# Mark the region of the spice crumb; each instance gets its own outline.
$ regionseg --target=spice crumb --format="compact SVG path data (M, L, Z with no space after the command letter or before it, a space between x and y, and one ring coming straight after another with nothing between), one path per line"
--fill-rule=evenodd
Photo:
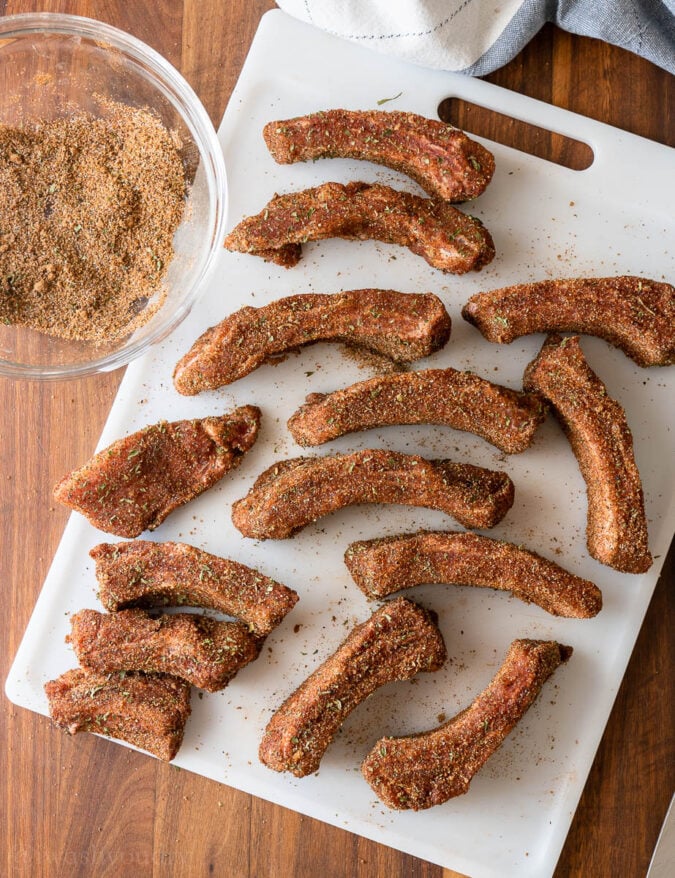
M0 126L0 321L25 326L59 338L103 343L127 335L151 318L165 300L162 279L173 255L172 239L184 213L187 189L178 140L150 111L111 102L101 103L102 117L81 113L49 121L38 121L21 128Z

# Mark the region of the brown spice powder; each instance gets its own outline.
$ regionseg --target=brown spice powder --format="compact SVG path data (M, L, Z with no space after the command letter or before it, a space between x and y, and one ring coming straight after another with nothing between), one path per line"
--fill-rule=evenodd
M173 255L172 239L184 213L187 187L177 139L151 112L109 102L101 119L83 113L18 129L0 125L0 321L27 326L56 337L102 343L127 334L147 321L161 305L165 296L160 282Z

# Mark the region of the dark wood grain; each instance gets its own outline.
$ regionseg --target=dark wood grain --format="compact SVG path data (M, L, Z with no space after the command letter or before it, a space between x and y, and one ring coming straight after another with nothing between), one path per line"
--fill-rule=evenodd
M238 878L335 878L339 876L441 878L439 868L101 740L83 735L70 739L54 730L48 721L3 701L0 713L0 775L5 790L0 803L0 874L15 878L47 876L170 876L180 878L212 874ZM555 878L643 877L673 785L672 700L667 696L673 672L673 555L672 551L651 605L559 863ZM48 385L0 381L0 507L3 527L0 553L1 671L4 680L58 543L67 515L50 500L54 481L91 454L121 378L120 372L81 381ZM675 128L671 114L674 78L640 58L593 40L568 35L548 25L512 63L488 78L495 83L666 143L675 144ZM0 0L0 14L46 10L76 13L108 21L141 37L182 69L217 123L234 85L261 15L275 4L261 0Z
M584 170L593 163L594 155L591 147L580 141L521 120L515 119L458 98L447 98L438 106L438 115L443 121L469 131L473 135L486 138L556 163L575 170Z

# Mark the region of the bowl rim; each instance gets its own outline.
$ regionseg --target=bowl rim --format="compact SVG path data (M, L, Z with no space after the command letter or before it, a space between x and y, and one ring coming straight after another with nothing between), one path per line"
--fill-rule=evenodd
M22 13L0 17L0 41L19 35L50 33L85 37L121 51L150 71L152 83L173 106L190 132L199 150L201 162L207 177L207 187L210 194L208 226L212 241L185 293L183 301L168 321L158 326L143 338L115 352L77 364L59 366L31 365L0 359L0 375L11 378L42 380L70 379L114 370L128 364L173 332L191 310L212 273L224 238L228 203L228 185L223 152L214 126L198 96L177 68L156 50L128 32L96 19L63 13Z

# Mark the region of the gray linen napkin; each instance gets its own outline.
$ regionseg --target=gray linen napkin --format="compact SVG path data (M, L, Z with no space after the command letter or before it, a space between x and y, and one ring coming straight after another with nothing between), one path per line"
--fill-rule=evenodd
M675 0L277 0L279 6L291 15L345 39L423 66L460 72L473 75L484 75L504 65L522 49L546 22L554 22L567 31L596 38L620 46L645 58L675 74Z

